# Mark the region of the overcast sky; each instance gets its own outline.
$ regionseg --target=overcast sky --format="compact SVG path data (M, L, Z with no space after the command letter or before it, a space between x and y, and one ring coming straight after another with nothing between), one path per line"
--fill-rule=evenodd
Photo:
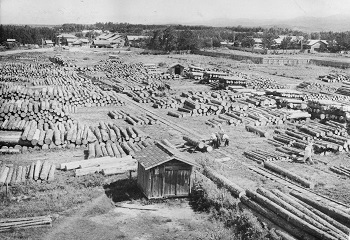
M233 19L240 18L263 19L287 19L302 16L328 16L338 14L350 14L350 0L170 0L58 0L0 0L0 24L53 24L74 23L89 24L99 22L123 22L147 24L152 23L193 23L221 18L228 18Z

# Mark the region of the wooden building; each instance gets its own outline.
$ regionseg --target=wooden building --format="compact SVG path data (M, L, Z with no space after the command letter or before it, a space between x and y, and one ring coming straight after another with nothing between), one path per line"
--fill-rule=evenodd
M327 41L323 40L309 40L304 46L303 44L303 49L305 49L308 53L323 52L327 50L328 45Z
M53 41L51 40L44 40L44 45L48 47L53 47L54 45Z
M157 142L156 144L148 147L136 153L134 157L138 160L137 181L138 185L144 194L148 199L176 197L185 197L189 196L191 192L193 167L198 165L192 160L183 155L178 151L168 147L161 143Z
M185 67L182 65L178 63L174 63L176 64L171 65L168 70L169 75L170 74L183 76L184 75L184 71Z

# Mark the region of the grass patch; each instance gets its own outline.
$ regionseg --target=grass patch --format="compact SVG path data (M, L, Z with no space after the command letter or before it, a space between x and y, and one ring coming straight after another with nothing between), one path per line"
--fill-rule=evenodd
M213 220L222 222L226 228L230 229L238 239L247 240L266 239L279 239L273 231L269 231L252 213L246 210L241 210L238 206L238 200L231 196L231 195L227 190L220 188L210 180L201 174L197 174L194 183L192 191L192 197L190 203L194 210L208 212Z
M12 218L47 215L59 213L70 214L69 210L75 208L79 205L95 198L102 193L97 189L104 184L104 177L101 175L95 174L82 177L73 177L71 172L58 172L54 182L46 183L48 182L38 183L33 181L29 181L23 184L19 184L9 187L9 191L7 197L5 191L0 192L0 205L3 206L0 210L0 218Z

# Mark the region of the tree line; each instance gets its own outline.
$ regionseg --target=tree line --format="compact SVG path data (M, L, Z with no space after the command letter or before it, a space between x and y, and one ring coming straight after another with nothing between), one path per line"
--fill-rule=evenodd
M42 39L45 40L53 40L54 42L57 33L55 29L46 27L32 27L25 25L26 26L6 25L0 25L0 43L3 43L7 41L7 39L14 39L18 42L22 44L36 44L41 45L42 43Z
M139 46L145 46L152 49L167 51L178 50L186 50L210 47L219 47L221 41L233 42L235 46L250 47L254 46L254 38L261 38L263 47L272 48L275 46L274 41L279 35L286 35L279 47L283 49L300 48L300 41L293 41L291 36L303 36L303 43L310 39L318 39L327 40L329 44L328 51L335 52L345 50L350 50L350 32L319 32L307 33L287 28L282 28L274 27L270 28L254 27L243 27L241 26L229 27L191 26L179 25L151 25L105 22L107 23L98 22L94 24L78 24L68 23L57 26L49 27L37 27L13 25L0 25L0 43L4 43L8 39L13 38L22 44L41 44L43 39L49 39L54 41L56 36L61 33L73 33L82 38L81 30L91 30L86 37L93 38L97 36L92 30L107 30L111 32L116 32L127 35L147 35L150 37L146 40L141 40Z

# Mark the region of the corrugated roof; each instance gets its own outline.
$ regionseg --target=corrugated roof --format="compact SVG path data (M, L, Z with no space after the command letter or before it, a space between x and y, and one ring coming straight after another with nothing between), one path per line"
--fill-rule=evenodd
M135 157L140 164L147 170L167 162L172 160L175 159L193 166L198 166L198 164L191 159L188 158L178 151L174 149L170 148L159 142L156 142L156 144L148 147L136 153Z
M323 42L324 44L328 45L328 42L325 40L308 40L307 45L311 46L319 42Z
M56 37L58 38L72 38L76 39L79 38L71 34L61 34Z
M95 45L109 45L112 43L110 41L106 40L94 40L93 43Z

